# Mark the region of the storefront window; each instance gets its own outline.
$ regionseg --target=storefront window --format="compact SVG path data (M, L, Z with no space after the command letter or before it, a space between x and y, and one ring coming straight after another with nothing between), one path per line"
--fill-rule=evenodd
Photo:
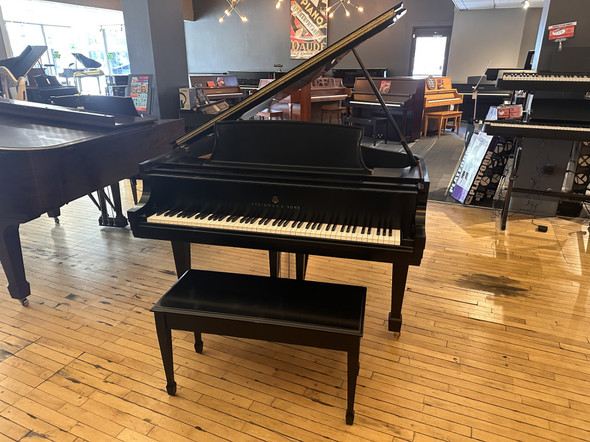
M40 60L46 74L55 76L64 84L68 83L63 69L81 69L85 68L71 53L80 53L100 63L100 68L106 75L130 73L125 31L122 11L86 7L39 0L0 0L0 4L13 56L19 55L27 45L47 45L47 51Z

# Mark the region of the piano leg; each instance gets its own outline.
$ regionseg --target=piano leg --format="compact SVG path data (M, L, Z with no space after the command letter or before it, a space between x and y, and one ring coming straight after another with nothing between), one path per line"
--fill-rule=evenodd
M99 219L99 225L106 226L125 227L128 223L122 211L121 196L118 182L110 186L112 194L112 202L108 197L104 189L100 189L97 191L98 197L98 206L101 212L101 216ZM109 217L107 204L111 205L115 212L115 218Z
M172 248L173 254L176 270L177 276L180 278L185 272L191 268L191 256L190 243L181 241L171 241Z
M120 190L119 184L118 182L111 185L111 189L113 201L113 204L115 212L115 217L113 225L116 227L123 227L127 226L128 222L122 211L121 195Z
M301 253L297 253L296 256L296 279L300 280L304 280L305 278L306 270L309 256L310 255Z
M280 277L281 263L281 252L273 251L269 251L269 258L270 276L272 277L276 277L276 278Z
M408 270L409 265L405 263L394 263L392 266L392 285L391 308L388 320L388 331L399 332L401 331L402 319L401 311L403 303Z
M12 298L19 299L23 306L27 306L28 302L27 297L30 293L30 285L26 280L21 246L19 232L19 225L5 222L0 222L0 261L4 270L8 283L8 290Z

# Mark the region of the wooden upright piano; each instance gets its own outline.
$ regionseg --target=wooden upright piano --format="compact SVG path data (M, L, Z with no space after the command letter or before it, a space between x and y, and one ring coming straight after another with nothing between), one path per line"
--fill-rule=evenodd
M168 120L160 121L153 118L108 115L79 111L59 106L4 99L0 99L0 204L0 260L8 282L8 290L12 298L19 299L24 306L28 303L27 297L31 292L29 283L26 279L18 226L48 212L57 213L60 207L78 198L108 186L113 189L113 199L118 198L118 181L137 174L139 163L147 159L172 150L170 142L184 132L183 120ZM127 223L119 203L117 217Z
M463 95L452 87L451 77L438 77L428 76L425 81L424 106L424 114L432 112L451 111L457 111L460 104L463 103ZM429 124L429 128L433 130L434 126ZM430 122L435 124L435 121Z
M451 77L428 77L425 82L424 103L424 112L434 111L451 110L451 105L456 109L463 101L463 95L452 87Z

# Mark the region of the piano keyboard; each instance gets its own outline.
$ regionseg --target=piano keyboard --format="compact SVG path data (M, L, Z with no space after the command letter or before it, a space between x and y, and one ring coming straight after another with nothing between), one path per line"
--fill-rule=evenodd
M185 226L195 228L202 228L276 235L284 235L296 237L328 240L347 241L366 244L374 244L394 246L400 246L400 230L394 229L335 224L287 219L282 219L251 217L235 215L218 215L206 212L189 212L170 210L152 215L147 218L147 223Z
M382 105L378 102L366 101L358 101L352 100L348 102L351 104L365 105L376 106L380 107ZM403 103L397 103L387 102L386 105L388 107L401 107Z
M542 74L535 71L503 71L497 82L498 87L504 87L514 90L518 89L527 90L545 90L590 91L590 75L582 73L548 73Z
M509 137L518 137L537 138L556 139L586 141L590 139L590 126L563 125L559 124L540 124L519 122L486 121L484 131L490 135L499 135Z

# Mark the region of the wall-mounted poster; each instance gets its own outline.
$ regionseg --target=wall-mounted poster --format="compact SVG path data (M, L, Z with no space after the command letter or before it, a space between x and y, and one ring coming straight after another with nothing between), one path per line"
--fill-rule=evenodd
M328 18L326 10L328 0L291 0L290 11L291 59L307 59L327 48L327 26Z

